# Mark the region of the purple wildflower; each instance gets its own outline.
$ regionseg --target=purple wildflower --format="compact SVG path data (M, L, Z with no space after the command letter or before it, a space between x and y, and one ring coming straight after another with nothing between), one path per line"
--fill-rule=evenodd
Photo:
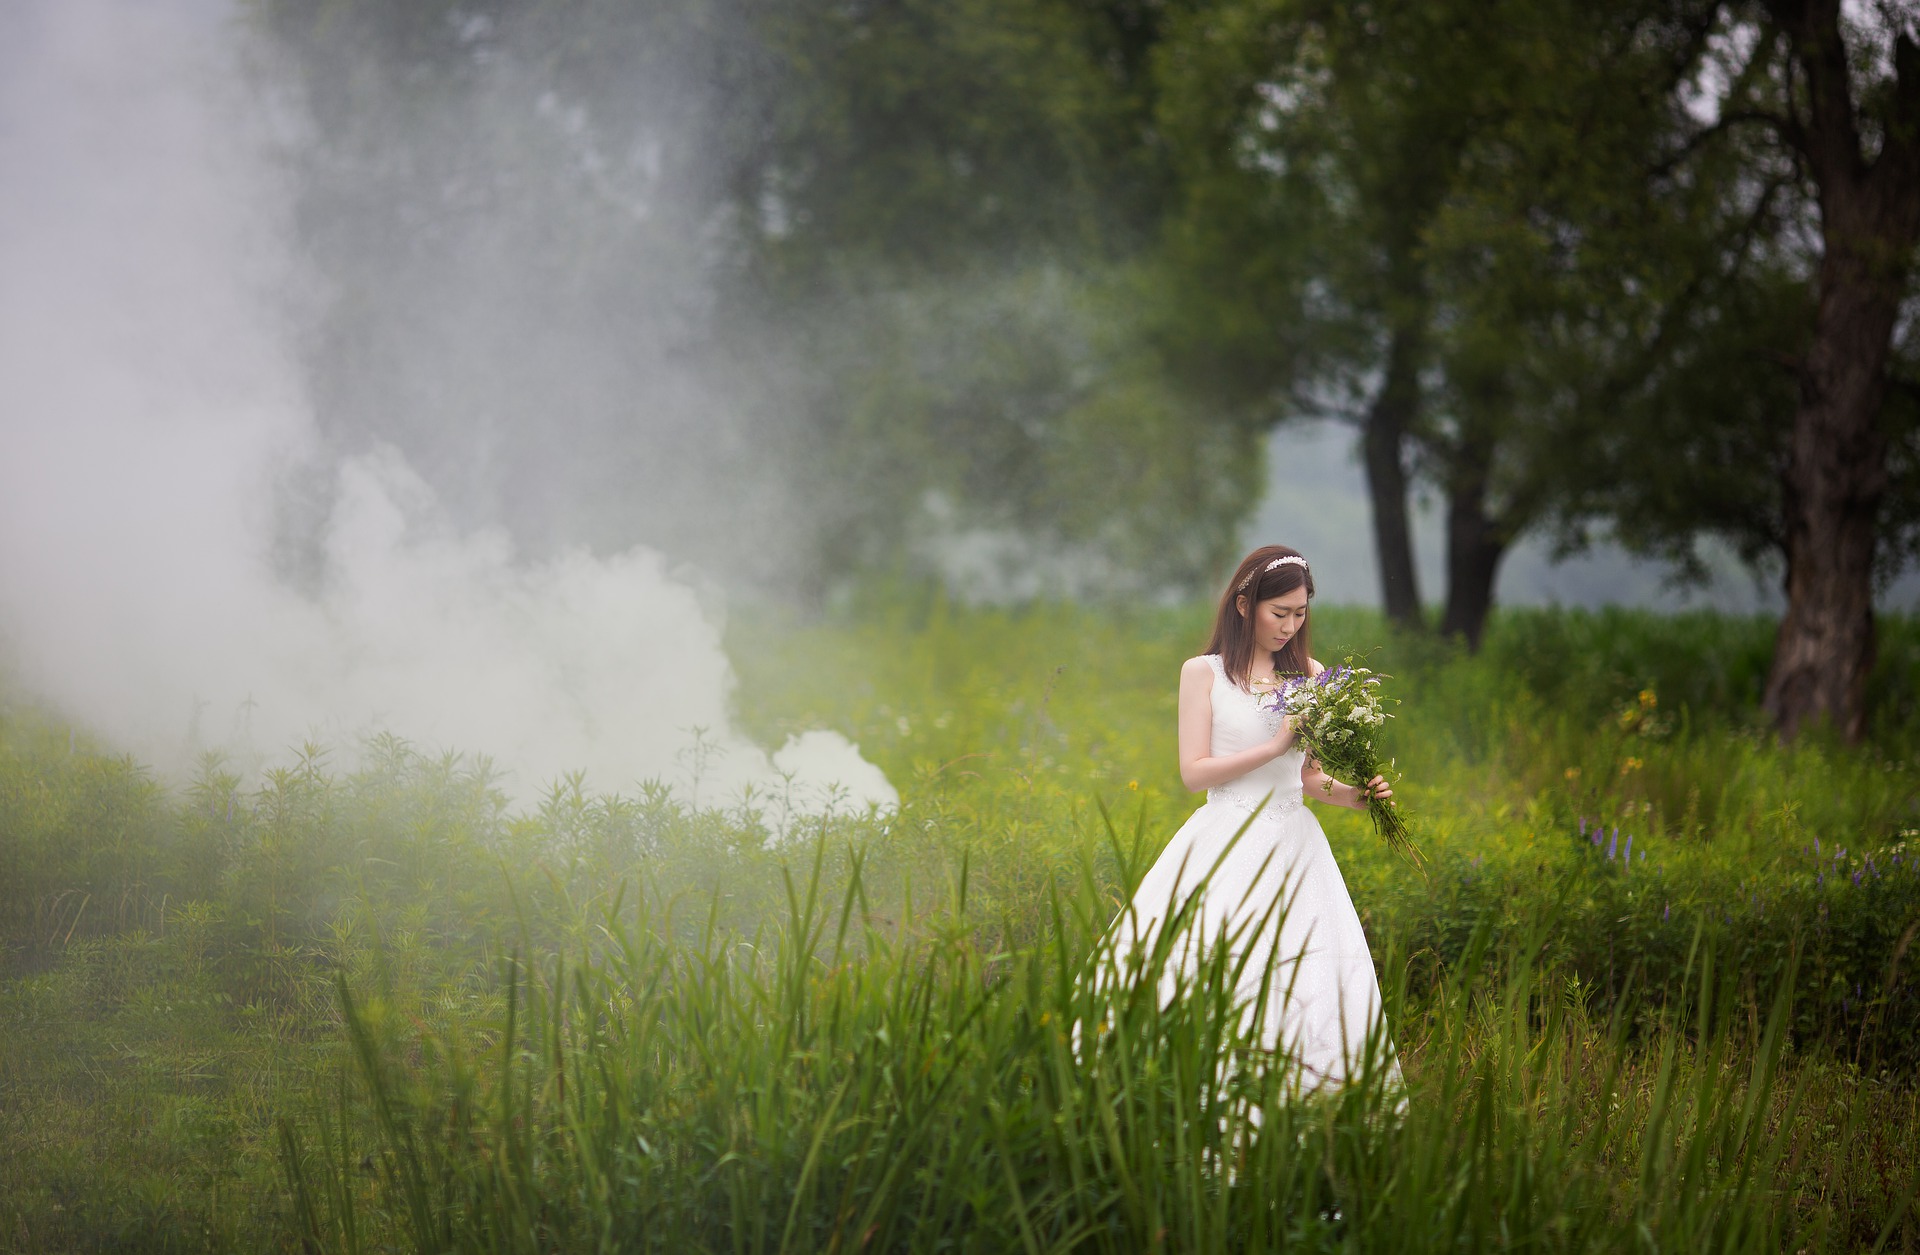
M1816 835L1813 839L1813 850L1816 856L1821 854L1819 838Z
M1859 871L1855 871L1852 875L1852 882L1855 887L1858 887L1861 883L1861 874Z
M1670 903L1663 905L1663 920L1670 919Z
M1626 844L1624 857L1626 862L1630 863L1632 859L1632 854L1633 836L1629 834Z
M1609 861L1614 859L1618 842L1618 830L1616 826L1608 845L1606 856ZM1629 844L1631 841L1631 837L1629 837Z

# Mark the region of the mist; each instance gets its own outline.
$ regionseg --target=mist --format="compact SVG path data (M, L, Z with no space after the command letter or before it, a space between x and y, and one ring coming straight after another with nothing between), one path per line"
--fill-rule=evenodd
M390 730L422 747L490 755L509 794L525 799L571 770L607 791L658 778L713 802L753 785L804 805L894 803L885 777L837 735L812 731L769 755L729 727L733 679L721 642L722 601L714 583L650 547L587 545L583 527L551 527L528 543L513 531L514 510L484 508L479 489L447 496L448 463L417 464L421 445L464 450L496 497L524 465L530 494L564 501L563 464L518 458L480 427L462 432L458 392L379 422L320 421L315 392L351 393L351 377L314 371L342 354L315 344L320 311L347 297L322 255L295 252L293 154L313 140L307 101L285 89L236 7L214 0L34 0L0 13L0 421L0 644L7 672L28 693L112 744L172 773L213 750L244 766L276 761L311 739L346 753L363 733ZM540 322L537 306L504 321L519 270L479 264L457 285L416 289L406 322L464 352L483 356ZM681 518L690 530L730 511L711 459L676 465L673 442L648 443L628 441L661 464L650 477L709 507ZM706 389L711 370L679 370L628 406L679 406L680 423L748 404ZM514 430L564 432L606 392L584 384L572 393L493 398L493 405L539 406ZM593 380L597 343L545 338L576 378ZM672 355L642 335L614 377ZM663 303L683 308L688 278L662 265ZM697 732L713 747L697 780L688 753ZM633 505L655 519L673 514L672 499ZM654 276L628 269L620 282L645 286Z
M1248 519L1242 535L1247 548L1278 542L1297 546L1314 561L1318 597L1327 603L1378 607L1382 604L1369 503L1353 431L1344 423L1322 420L1289 424L1268 437L1263 498ZM1496 586L1499 605L1584 607L1629 606L1668 612L1711 610L1725 613L1779 615L1786 605L1779 570L1750 567L1726 541L1704 535L1694 546L1708 576L1702 584L1681 583L1669 563L1633 554L1601 534L1587 551L1570 556L1555 555L1549 538L1532 532L1521 537L1503 561ZM1436 493L1416 490L1410 511L1419 589L1430 605L1446 596L1444 508ZM1882 611L1911 614L1920 604L1920 569L1908 568L1876 593Z

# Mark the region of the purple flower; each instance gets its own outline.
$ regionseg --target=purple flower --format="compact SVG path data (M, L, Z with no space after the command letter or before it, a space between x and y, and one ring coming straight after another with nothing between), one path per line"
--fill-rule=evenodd
M1813 850L1817 857L1821 852L1819 839L1816 834L1813 840Z
M1859 871L1855 871L1852 875L1852 884L1857 887L1861 884L1861 874Z
M1613 860L1617 848L1618 840L1618 831L1617 827L1613 831L1613 835L1609 842L1606 856L1609 861ZM1629 837L1629 845L1631 842L1631 837Z
M1670 902L1663 907L1663 920L1666 920L1670 918Z
M1632 854L1633 836L1629 834L1626 844L1624 857L1626 862L1630 863L1632 859Z
M1817 874L1817 886L1824 886L1824 870Z

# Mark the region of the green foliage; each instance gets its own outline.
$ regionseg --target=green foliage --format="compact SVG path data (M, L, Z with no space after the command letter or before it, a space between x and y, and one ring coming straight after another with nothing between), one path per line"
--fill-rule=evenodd
M302 350L324 427L400 446L456 515L505 519L528 543L647 544L707 569L816 597L858 571L949 569L935 543L959 533L1019 546L1012 567L1064 549L1151 592L1187 588L1223 560L1262 471L1254 429L1178 391L1136 346L1115 272L1148 232L1162 181L1154 146L1143 143L1147 58L1159 18L1136 0L917 0L888 4L499 0L263 0L255 9L313 114L314 134L290 152L299 249L330 277L328 306ZM295 511L290 531L326 516L325 488ZM487 490L493 462L514 467L511 490Z
M1326 660L1359 653L1403 698L1383 740L1404 778L1395 787L1430 863L1421 873L1384 851L1362 819L1339 810L1321 815L1370 924L1445 965L1457 961L1476 926L1515 932L1545 892L1565 897L1541 944L1590 986L1618 995L1630 972L1653 1004L1679 997L1680 955L1704 926L1761 1006L1797 951L1808 974L1795 1010L1800 1037L1862 1059L1912 1065L1918 1009L1888 963L1920 909L1913 854L1896 849L1920 827L1920 748L1896 706L1883 713L1875 746L1854 754L1819 736L1782 747L1756 720L1773 626L1763 620L1701 614L1667 618L1623 610L1506 612L1493 618L1481 653L1390 632L1375 615L1316 609L1315 638ZM794 648L821 651L780 684L793 715L762 723L769 737L833 717L897 780L922 780L944 823L982 834L968 842L977 901L1031 895L1037 850L1029 824L1039 796L1091 827L1077 793L1138 798L1141 821L1169 833L1186 811L1169 749L1178 663L1202 642L1205 619L1193 609L1096 613L1056 605L1015 612L960 611L938 599L919 609L863 610L857 629L788 636ZM1920 656L1913 624L1890 622L1882 665L1895 676ZM1583 838L1582 823L1634 838L1632 871ZM1814 841L1827 861L1843 846L1855 860L1840 876L1815 864ZM747 658L750 691L774 692L774 676L755 678ZM916 707L900 707L898 694L918 691ZM1872 850L1878 879L1859 861Z
M1316 609L1323 654L1364 653L1404 700L1390 726L1402 800L1420 824L1426 874L1384 851L1357 813L1323 813L1382 970L1407 1103L1364 1085L1333 1101L1289 1103L1272 1068L1212 1073L1236 1030L1208 985L1170 1008L1080 979L1094 936L1186 811L1170 752L1177 667L1205 632L1206 608L962 610L935 593L897 588L848 605L837 623L756 623L737 647L744 715L765 738L825 725L853 734L902 789L899 812L780 824L773 798L693 810L659 787L612 799L560 780L537 806L507 808L480 765L379 740L335 761L315 750L248 784L215 765L175 792L17 709L0 734L6 947L0 989L0 1232L8 1249L258 1249L815 1248L867 1238L875 1248L1247 1249L1288 1241L1313 1249L1635 1248L1863 1249L1920 1238L1904 1207L1920 1145L1911 949L1920 916L1913 723L1893 704L1858 750L1813 735L1783 748L1758 728L1754 690L1770 625L1708 616L1512 611L1495 616L1480 654L1389 633L1373 614ZM1884 635L1888 676L1916 665L1920 632L1899 620ZM85 894L126 911L74 919Z
M516 533L556 543L649 544L707 567L822 594L853 574L951 568L930 539L984 533L1051 590L1048 554L1134 577L1124 594L1191 588L1217 566L1259 484L1258 437L1289 417L1340 415L1377 435L1370 491L1405 497L1403 458L1453 503L1450 625L1476 635L1502 553L1530 529L1578 549L1599 529L1697 574L1696 538L1714 532L1757 560L1784 544L1783 459L1812 312L1817 216L1793 135L1790 48L1765 7L1708 0L1235 0L1201 5L1119 0L908 0L887 4L553 0L264 0L254 7L315 115L312 139L292 154L300 246L329 277L330 305L305 348L323 424L404 447L458 513L515 513ZM1890 449L1878 570L1890 576L1916 545L1915 332L1903 325L1883 427ZM1891 65L1858 39L1863 143L1890 125ZM515 468L513 492L489 491L482 459ZM714 511L713 485L747 485Z
M1077 958L1106 919L1099 897L1049 898L1060 930L1044 945L987 955L967 927L963 895L924 931L876 927L856 868L837 909L823 899L817 860L811 879L795 884L782 928L673 946L646 917L608 919L593 952L504 971L505 1000L482 1054L443 1039L426 1042L426 1089L404 1057L419 1039L342 989L366 1112L345 1095L312 1140L285 1124L287 1166L301 1236L320 1249L357 1251L387 1240L414 1251L777 1249L1002 1250L1480 1249L1505 1242L1567 1250L1635 1249L1641 1232L1685 1249L1776 1250L1790 1224L1771 1184L1790 1146L1803 1092L1776 1093L1789 993L1784 990L1738 1067L1703 962L1694 1046L1672 1031L1646 1060L1553 988L1537 988L1524 949L1503 970L1481 971L1486 939L1426 1007L1391 1006L1420 1063L1404 1092L1377 1041L1366 1047L1356 1081L1334 1098L1292 1099L1280 1069L1260 1066L1232 1004L1233 974L1222 950L1163 1008L1150 977L1177 944L1169 929L1146 961L1144 986L1087 981ZM1638 1091L1577 1130L1564 1122L1593 1080ZM359 1185L372 1161L372 1199Z

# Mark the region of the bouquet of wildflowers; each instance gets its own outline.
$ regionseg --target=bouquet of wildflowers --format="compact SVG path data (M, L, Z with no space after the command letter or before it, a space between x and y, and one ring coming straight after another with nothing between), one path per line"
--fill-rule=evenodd
M1297 676L1275 688L1264 700L1264 708L1290 716L1302 747L1329 776L1351 781L1362 788L1391 764L1384 762L1374 744L1378 730L1390 716L1382 709L1378 688L1382 679L1349 658L1345 665L1325 669L1316 677ZM1369 796L1368 809L1376 831L1389 846L1418 861L1420 856L1405 822L1387 801Z

